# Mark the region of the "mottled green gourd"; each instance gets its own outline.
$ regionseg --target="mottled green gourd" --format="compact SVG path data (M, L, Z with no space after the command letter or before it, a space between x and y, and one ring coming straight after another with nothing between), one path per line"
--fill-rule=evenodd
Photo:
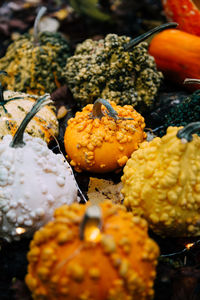
M59 33L45 32L38 33L35 25L35 35L27 34L22 35L9 46L5 55L5 56L0 59L0 69L6 71L10 77L4 79L3 85L9 90L19 91L33 94L42 95L46 93L51 93L59 87L64 84L64 78L62 74L62 70L65 65L70 53L68 42ZM43 6L42 15L46 11Z
M157 135L162 136L166 133L167 128L170 126L185 126L191 122L195 122L200 120L200 90L196 90L192 95L187 97L181 102L167 111L164 117L164 123L156 132ZM187 83L191 83L200 84L200 80L193 79L189 79L185 82Z
M176 23L168 23L155 28L133 40L129 37L125 36L119 36L115 34L109 34L103 39L96 41L89 39L78 45L74 55L68 59L65 72L67 83L73 94L79 106L83 106L89 103L93 103L98 98L102 98L111 100L118 104L123 105L130 104L137 107L151 106L158 91L162 78L162 74L157 71L156 65L153 57L148 54L147 43L140 43L150 35L165 28L174 27Z

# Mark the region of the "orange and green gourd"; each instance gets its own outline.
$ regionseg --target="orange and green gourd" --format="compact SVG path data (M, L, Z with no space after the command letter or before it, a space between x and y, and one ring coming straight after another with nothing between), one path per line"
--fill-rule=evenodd
M8 90L4 91L2 86L0 82L0 141L4 136L9 134L14 135L19 126L26 115L30 110L33 105L40 97L36 95L25 94L27 93L16 92ZM29 123L26 128L25 132L35 137L41 138L48 143L52 140L58 135L58 121L55 112L55 108L52 100L50 105L46 105L39 111L37 113ZM0 75L7 75L6 72L0 71ZM50 99L50 95L46 93L46 97Z
M25 281L32 294L33 300L67 300L88 299L99 300L128 300L132 299L137 300L148 300L152 299L154 294L153 285L156 273L156 267L159 250L157 245L153 240L149 238L147 230L147 222L139 217L135 217L122 206L118 205L114 205L111 201L105 201L98 206L82 205L78 204L66 205L55 210L54 216L54 220L46 225L34 234L33 239L30 244L30 250L28 253L28 273L26 276Z
M156 137L150 142L145 142L140 145L140 149L134 152L124 168L124 174L122 178L123 185L122 192L124 196L124 205L135 215L141 216L145 218L154 232L163 236L173 236L177 237L188 236L200 236L200 138L195 132L199 131L200 127L200 122L195 122L189 124L184 127L169 127L165 136L161 138Z
M16 39L8 48L5 56L0 59L0 70L7 71L9 78L5 78L3 84L6 89L40 95L47 93L51 93L65 83L62 73L62 70L66 64L68 58L70 54L69 46L67 41L60 33L44 32L38 32L38 22L46 10L43 6L36 17L34 28L34 34L25 34Z
M71 118L68 122L64 137L64 143L66 152L71 165L78 171L84 170L98 173L102 173L120 170L125 164L133 151L137 149L139 144L146 138L146 133L144 132L145 124L144 119L132 106L128 105L122 106L118 105L114 102L109 102L104 99L97 99L94 104L89 104L83 108L82 112L77 112L74 118Z

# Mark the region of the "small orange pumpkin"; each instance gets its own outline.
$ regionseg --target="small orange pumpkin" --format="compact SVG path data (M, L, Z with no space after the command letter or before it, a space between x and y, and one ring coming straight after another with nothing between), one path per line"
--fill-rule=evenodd
M153 288L153 282L156 273L155 268L159 251L158 247L155 242L148 237L146 221L137 217L133 217L131 212L127 212L123 206L115 205L110 201L106 201L97 206L92 206L76 204L63 206L55 210L55 219L44 227L35 233L34 237L30 245L30 250L28 254L28 273L26 276L25 281L32 293L33 299L38 300L63 300L68 299L72 300L85 299L101 300L110 299L115 300L120 299L127 300L131 299L138 300L148 300L152 299L154 293Z
M146 134L143 130L145 126L144 118L130 105L121 106L117 105L113 102L109 102L103 99L97 99L94 105L89 104L83 108L82 112L77 112L75 118L71 118L68 122L64 137L64 143L66 152L72 166L74 166L76 171L80 171L84 170L99 173L103 173L120 169L126 162L134 150L138 149L138 144L142 142L146 137ZM110 111L107 114L105 107ZM105 105L101 111L101 105Z

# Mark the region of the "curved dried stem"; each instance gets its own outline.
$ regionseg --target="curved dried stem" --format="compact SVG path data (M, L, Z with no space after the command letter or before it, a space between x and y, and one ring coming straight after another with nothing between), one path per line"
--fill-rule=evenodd
M186 140L187 142L191 142L193 138L192 136L195 132L196 133L200 131L200 122L194 122L190 123L183 128L178 131L177 133L177 137L180 139Z
M186 78L183 83L184 84L200 84L200 79Z
M96 100L93 105L93 109L92 111L91 118L95 119L96 118L100 119L104 116L105 116L102 110L102 105L104 105L108 111L107 114L115 120L133 120L133 118L127 118L119 117L117 112L116 112L108 101L100 98Z
M46 13L47 9L46 7L42 6L38 12L38 13L35 20L34 25L34 46L35 46L39 45L39 41L38 37L39 31L38 26L41 19L44 14Z
M34 104L32 108L25 117L21 123L12 140L10 144L10 147L16 148L21 147L23 147L25 144L23 140L23 138L24 132L28 124L38 111L44 106L53 102L49 97L49 94L47 94L39 98L38 99Z
M134 47L154 34L164 30L167 29L171 28L175 28L179 25L178 24L174 22L170 22L158 26L139 36L133 39L126 45L125 44L124 50L127 51L131 51L133 48Z

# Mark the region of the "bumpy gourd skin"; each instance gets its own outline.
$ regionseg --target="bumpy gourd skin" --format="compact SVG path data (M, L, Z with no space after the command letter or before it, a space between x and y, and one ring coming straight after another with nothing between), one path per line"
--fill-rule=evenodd
M164 117L164 123L156 132L157 135L162 136L166 133L166 129L170 126L185 126L190 123L193 122L199 121L200 117L200 104L199 106L200 100L200 90L196 90L192 95L187 97L177 105L172 107L169 111L167 111Z
M162 74L157 71L153 56L148 55L146 43L141 43L129 52L124 50L124 46L130 41L130 38L125 36L119 36L115 34L108 34L105 38L98 41L95 41L88 39L77 46L74 56L68 59L65 72L68 85L72 92L74 97L80 106L84 106L85 104L92 103L99 97L106 99L112 100L121 105L130 104L134 106L138 105L143 108L152 104L156 95L161 82Z
M17 230L18 226L25 230L24 236L31 237L34 231L35 231L52 219L54 210L57 207L77 201L77 187L74 176L68 163L63 158L63 154L55 154L48 148L46 143L39 138L32 137L26 133L24 136L24 147L20 147L14 148L9 146L13 139L10 135L6 135L0 143L0 238L9 242L20 239L23 235L18 234Z
M156 275L155 268L159 251L155 242L148 237L146 221L136 217L132 217L132 214L125 211L122 206L114 205L109 201L101 203L102 215L102 236L100 242L93 242L80 240L80 224L87 205L73 205L60 207L54 212L55 219L40 230L36 232L30 246L30 250L28 254L28 273L25 279L26 283L31 291L34 300L64 300L68 299L73 300L81 299L88 300L128 300L132 299L137 300L148 300L152 299L154 293L153 288L153 281Z
M68 123L64 137L65 150L70 160L70 164L75 167L76 172L84 170L99 173L103 173L121 169L125 164L133 151L137 149L139 144L146 138L146 134L144 131L145 124L144 119L132 106L128 105L122 107L111 101L110 103L114 109L118 114L119 117L128 118L133 118L133 120L115 120L107 114L104 106L104 112L105 116L100 119L93 119L91 116L93 105L89 104L83 108L82 112L77 112L75 118L71 118Z
M177 138L176 134L181 127L169 127L166 135L161 138L154 138L150 143L145 142L141 144L140 149L133 153L131 157L128 161L124 169L124 174L122 177L123 187L122 192L124 195L124 205L133 211L134 215L143 216L148 222L153 231L164 236L196 236L200 235L200 138L195 133L191 142Z
M68 42L58 33L42 32L39 36L38 45L34 45L34 39L32 35L26 34L21 36L9 46L5 56L0 59L0 70L3 70L7 72L9 76L3 78L4 82L6 88L11 90L25 92L33 94L41 95L45 93L51 93L66 82L62 74L62 70L66 64L67 58L70 56Z

